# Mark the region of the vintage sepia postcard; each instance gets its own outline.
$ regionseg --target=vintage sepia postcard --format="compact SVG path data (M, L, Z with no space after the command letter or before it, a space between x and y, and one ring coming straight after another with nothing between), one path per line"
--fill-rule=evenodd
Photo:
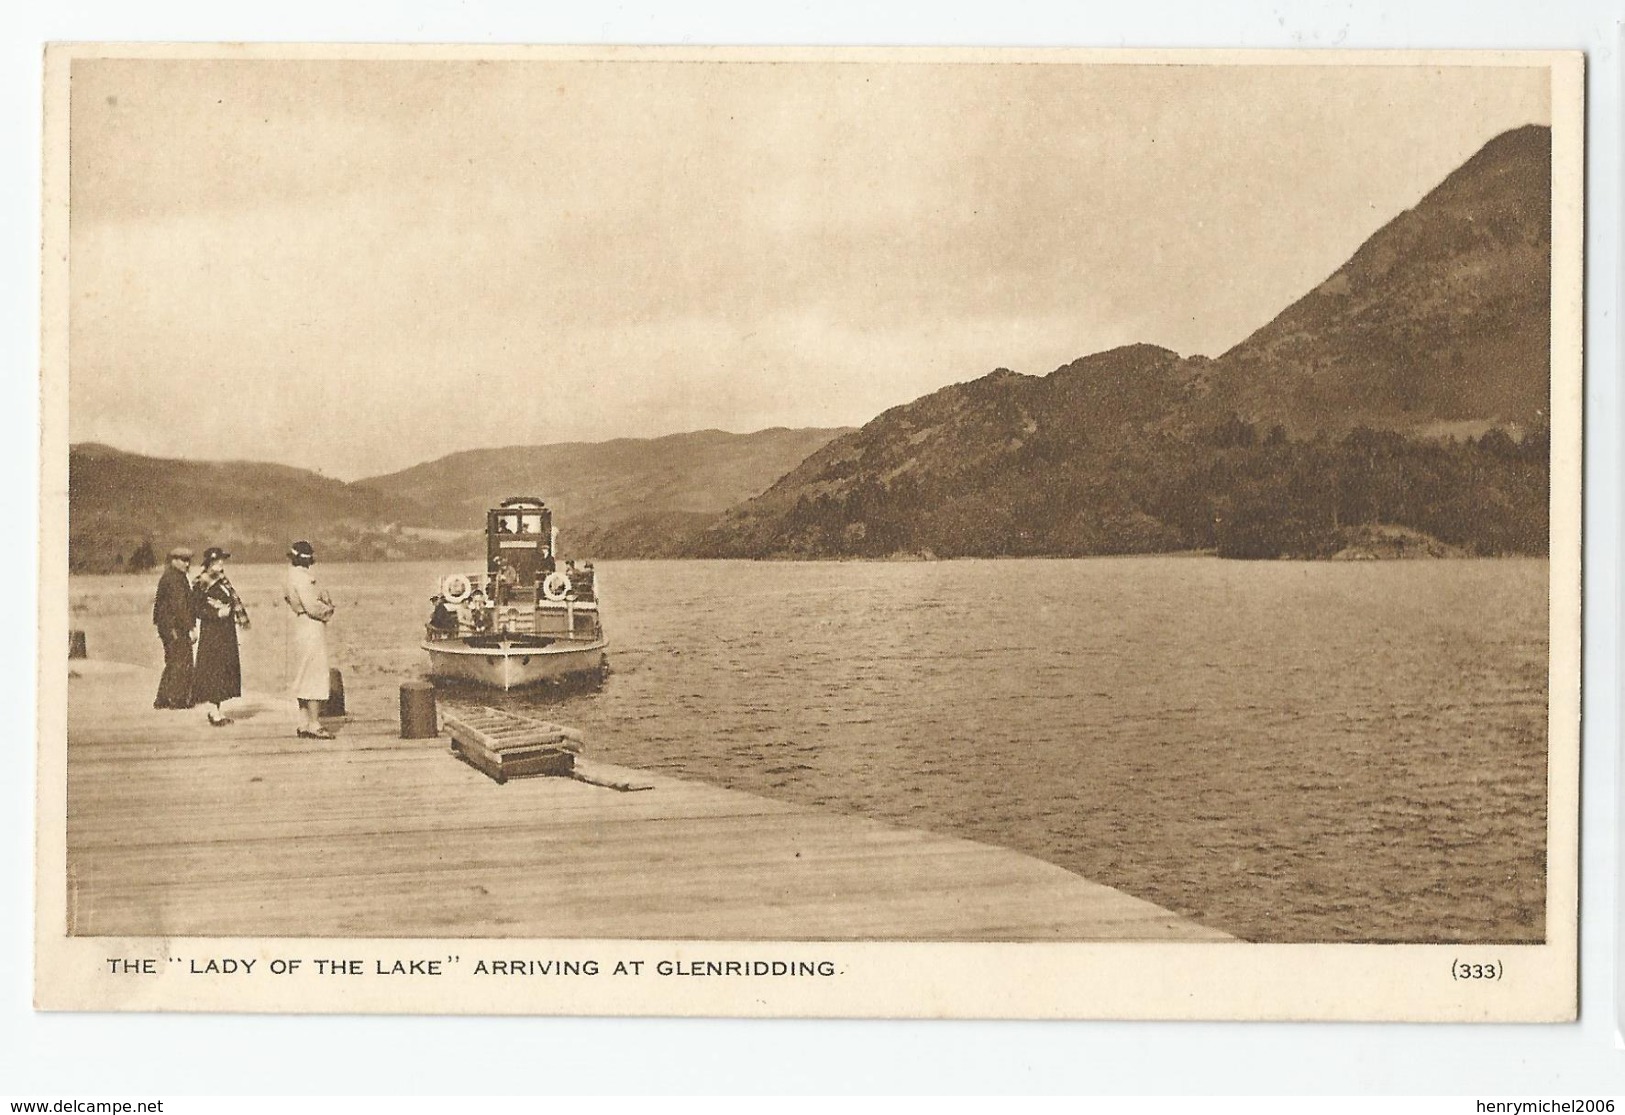
M1548 53L62 45L47 51L36 1003L43 1009L1032 1018L1563 1020L1576 1017L1580 627L1582 56Z

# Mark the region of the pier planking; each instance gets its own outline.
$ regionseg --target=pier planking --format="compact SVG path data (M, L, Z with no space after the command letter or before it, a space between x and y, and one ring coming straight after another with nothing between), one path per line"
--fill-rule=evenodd
M74 660L68 687L68 804L69 932L97 936L309 936L976 941L1085 940L1228 940L1227 934L1014 851L583 759L578 767L592 778L651 786L647 792L624 793L563 778L521 778L500 786L450 755L447 738L400 740L395 720L362 715L334 723L336 742L297 739L291 702L253 695L227 705L235 724L215 730L196 713L152 710L153 671L94 660Z

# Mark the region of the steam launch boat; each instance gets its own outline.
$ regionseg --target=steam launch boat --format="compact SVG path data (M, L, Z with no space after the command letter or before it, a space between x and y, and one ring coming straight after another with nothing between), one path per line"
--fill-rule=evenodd
M607 644L601 623L595 571L589 563L559 562L552 513L542 500L532 497L513 497L487 512L487 565L483 571L452 573L441 578L422 647L429 655L431 678L463 680L507 691L546 682L600 680L607 671Z

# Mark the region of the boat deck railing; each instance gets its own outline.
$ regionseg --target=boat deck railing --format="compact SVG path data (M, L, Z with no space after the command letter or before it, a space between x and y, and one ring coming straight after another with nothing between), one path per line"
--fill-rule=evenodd
M480 636L513 634L572 641L590 641L603 636L596 590L596 574L573 586L559 599L550 599L542 593L540 584L503 584L496 574L483 570L448 574L437 585L436 593L451 577L464 577L476 594L457 602L445 601L456 620L456 627L425 625L428 641L448 641Z
M510 634L544 636L556 639L589 641L601 637L602 627L596 602L560 601L538 605L514 602L504 605L493 605L472 610L460 609L456 614L456 627L425 624L426 636L432 641L464 639L473 636Z
M557 633L539 632L516 626L483 626L459 624L456 629L440 628L427 624L424 628L426 640L430 642L448 642L461 641L476 637L512 635L546 637L557 642L592 642L602 638L602 628L595 624L590 627L579 625L572 631L562 631Z
M540 608L563 608L572 602L578 607L597 608L596 576L585 580L572 580L571 587L560 600L552 600L543 595L538 585L502 584L494 574L482 570L471 572L457 571L447 574L435 585L434 592L439 594L445 581L453 577L460 576L467 580L472 589L492 602L502 598L504 605L511 603L533 604Z

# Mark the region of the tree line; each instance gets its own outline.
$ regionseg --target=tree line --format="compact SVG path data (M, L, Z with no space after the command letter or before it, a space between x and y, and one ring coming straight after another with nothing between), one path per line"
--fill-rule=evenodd
M1099 444L1042 439L948 479L902 472L885 479L855 469L841 491L800 497L766 537L711 537L704 548L711 556L872 557L908 554L939 556L1072 556L1206 550L1234 558L1331 557L1372 526L1406 528L1474 556L1547 553L1550 430L1535 429L1520 441L1497 429L1467 440L1432 440L1361 427L1338 437L1291 438L1280 425L1264 429L1234 415L1187 436L1158 432Z

